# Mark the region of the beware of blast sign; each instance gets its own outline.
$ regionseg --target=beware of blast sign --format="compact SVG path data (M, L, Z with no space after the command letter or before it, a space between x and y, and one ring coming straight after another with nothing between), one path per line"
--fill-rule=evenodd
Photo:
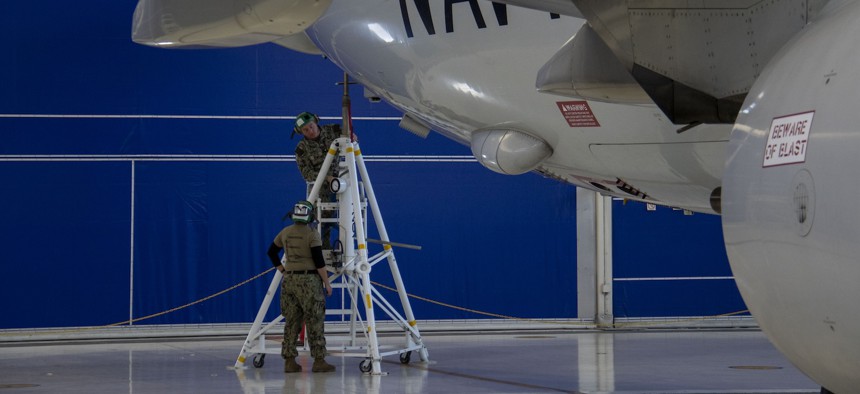
M814 111L774 118L770 127L764 153L763 168L768 167L805 162L809 133L811 129Z

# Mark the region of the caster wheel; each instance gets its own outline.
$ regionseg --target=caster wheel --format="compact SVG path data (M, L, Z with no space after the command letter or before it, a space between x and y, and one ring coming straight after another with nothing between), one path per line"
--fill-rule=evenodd
M253 359L253 363L254 367L259 368L260 368L264 365L265 361L265 354L256 354Z
M372 364L370 359L366 359L361 361L359 365L359 370L360 368L361 372L367 373L371 371L372 369Z
M408 352L400 354L400 362L403 364L409 364L411 357L411 355L412 351L408 351Z

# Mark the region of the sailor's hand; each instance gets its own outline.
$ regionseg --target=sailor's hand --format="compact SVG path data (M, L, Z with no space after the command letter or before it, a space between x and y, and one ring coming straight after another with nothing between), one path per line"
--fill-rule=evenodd
M332 287L331 287L330 283L325 283L325 286L326 296L331 296L333 291Z

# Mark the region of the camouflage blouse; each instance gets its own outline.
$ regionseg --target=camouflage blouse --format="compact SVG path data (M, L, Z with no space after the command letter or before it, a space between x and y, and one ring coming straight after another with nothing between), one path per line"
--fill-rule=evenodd
M304 138L297 144L295 151L296 161L302 176L307 182L314 182L321 168L330 147L333 141L341 136L341 130L340 126L336 124L328 125L320 126L320 136L315 140ZM330 169L330 174L336 175L337 171L337 165L332 165Z

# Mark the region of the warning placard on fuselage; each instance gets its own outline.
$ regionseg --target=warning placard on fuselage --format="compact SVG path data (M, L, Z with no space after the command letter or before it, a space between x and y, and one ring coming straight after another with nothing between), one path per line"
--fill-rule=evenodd
M587 101L566 101L564 102L557 102L558 107L570 127L601 127L590 107Z
M814 110L809 112L774 118L770 127L764 153L763 168L775 166L799 163L805 162L809 133L811 129L814 114Z

